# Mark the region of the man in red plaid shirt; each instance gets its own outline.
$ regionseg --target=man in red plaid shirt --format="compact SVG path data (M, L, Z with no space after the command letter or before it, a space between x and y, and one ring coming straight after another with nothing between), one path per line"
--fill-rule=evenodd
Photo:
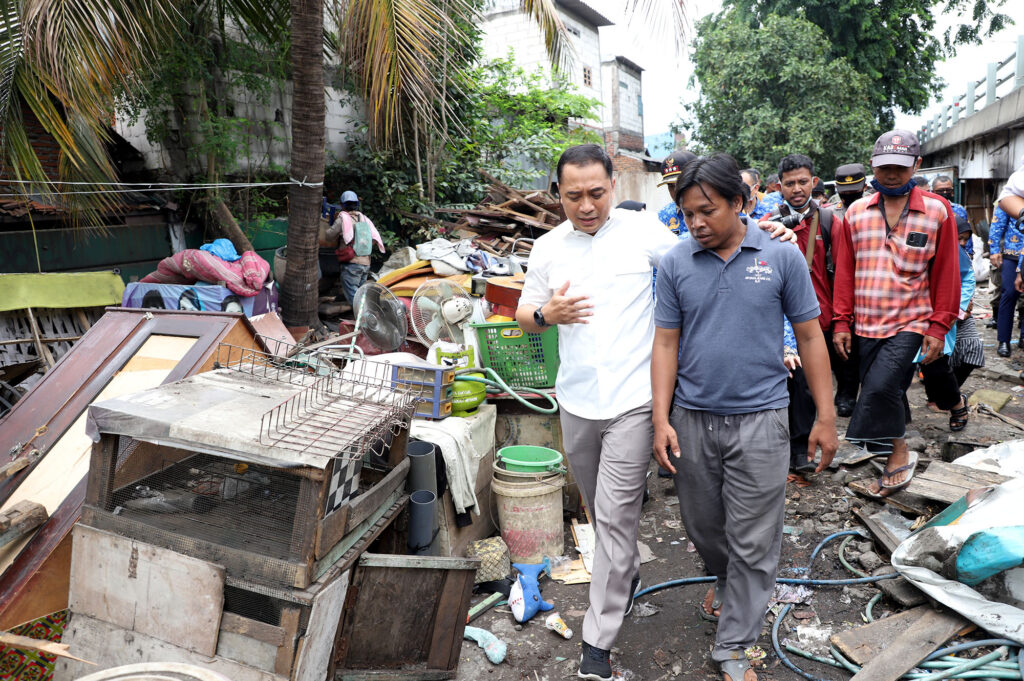
M872 184L877 193L853 202L833 243L835 265L833 341L840 356L847 357L851 347L851 332L858 335L862 387L845 438L873 453L888 455L885 470L871 489L877 496L886 496L909 483L916 465L916 455L908 451L905 439L905 392L912 380L915 358L920 350L925 365L937 359L943 351L945 335L958 317L960 289L957 228L953 211L945 199L915 186L913 177L921 163L919 143L913 131L893 130L877 138L871 161L874 177Z

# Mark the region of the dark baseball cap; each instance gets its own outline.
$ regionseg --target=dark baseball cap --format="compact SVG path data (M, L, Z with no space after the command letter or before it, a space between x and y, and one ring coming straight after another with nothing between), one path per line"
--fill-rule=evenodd
M912 167L920 155L920 146L916 133L906 130L892 130L881 135L875 142L871 162L873 168L885 165L898 165L906 167Z
M836 188L838 193L849 193L861 191L865 187L866 181L865 169L862 163L852 163L839 166L835 172L835 180Z
M688 151L676 151L665 158L662 164L662 179L657 186L663 186L675 181L676 177L681 174L683 167L691 161L697 158L696 154Z

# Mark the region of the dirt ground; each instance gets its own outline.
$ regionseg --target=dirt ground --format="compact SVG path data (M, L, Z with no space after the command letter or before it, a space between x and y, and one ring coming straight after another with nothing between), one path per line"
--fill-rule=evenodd
M626 619L612 655L613 666L624 680L655 681L722 678L708 660L716 626L699 618L697 605L707 590L706 584L666 589L638 599L631 615ZM508 644L508 657L502 665L492 665L473 641L464 642L457 679L461 681L547 681L575 678L580 652L580 630L588 601L588 585L568 585L542 580L543 598L552 602L575 634L569 641L544 628L541 614L521 627L514 620L507 606L499 606L474 621L472 625L489 630ZM823 538L838 530L863 528L851 511L858 506L881 510L882 505L855 494L847 485L854 480L878 477L870 461L852 465L835 464L830 471L808 477L810 484L804 488L792 482L787 487L786 518L780 574L806 565L811 551ZM644 587L675 579L705 575L701 560L688 540L671 480L649 477L650 499L644 508L639 539L654 556L640 568ZM878 591L874 585L816 587L804 603L796 604L781 626L779 637L805 649L827 650L827 635L862 625L865 605ZM951 437L947 414L928 410L922 386L916 380L908 394L912 409L912 423L908 427L911 448L922 453L922 465L943 458L943 451L959 454L1003 440L1024 437L1024 433L990 416L972 413L968 429ZM1024 354L1016 350L1008 361L996 357L994 330L983 329L988 367L975 372L963 387L968 396L978 389L996 390L1014 396L1001 413L1024 422L1024 391L1017 376L1024 366ZM772 650L770 629L780 605L768 612L759 645L767 654L758 673L760 680L794 680L802 678L782 665ZM815 562L811 577L836 579L854 577L837 559L838 541L833 541ZM790 655L801 668L821 679L848 679L849 673ZM857 538L846 550L846 558L855 564L859 553L870 550L880 553L885 564L889 558L882 548ZM874 608L875 618L904 609L885 597ZM853 453L853 448L842 441L837 462ZM572 551L572 536L567 533L566 554ZM838 427L842 436L848 419L840 419Z

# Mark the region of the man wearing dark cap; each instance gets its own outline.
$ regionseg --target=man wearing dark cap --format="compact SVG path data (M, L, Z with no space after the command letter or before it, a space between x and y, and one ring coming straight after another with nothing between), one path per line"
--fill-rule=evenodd
M846 211L853 202L863 197L866 181L864 166L858 162L839 166L835 172L835 185L841 204L833 206L833 211L837 217L843 217Z
M688 235L688 229L682 212L674 201L674 192L676 180L686 164L697 157L694 153L683 150L673 152L663 160L662 179L657 186L666 186L670 195L673 199L659 211L658 216L660 221L681 238Z
M835 271L833 340L837 351L844 357L850 354L853 331L859 340L861 390L846 433L846 440L875 454L887 455L886 467L870 491L883 497L905 486L914 474L917 454L908 451L905 436L906 416L904 408L905 392L912 380L915 357L920 353L923 365L935 361L944 351L944 338L959 315L960 289L957 225L947 201L918 187L912 179L920 164L920 145L914 132L894 129L877 138L871 161L876 194L849 207L834 243Z

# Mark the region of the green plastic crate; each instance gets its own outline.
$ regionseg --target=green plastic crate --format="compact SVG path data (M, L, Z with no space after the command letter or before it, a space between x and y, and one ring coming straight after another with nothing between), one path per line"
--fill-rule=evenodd
M491 368L510 386L544 388L554 387L559 365L557 327L553 327L540 334L529 333L522 330L516 322L472 323L477 332L482 365Z

